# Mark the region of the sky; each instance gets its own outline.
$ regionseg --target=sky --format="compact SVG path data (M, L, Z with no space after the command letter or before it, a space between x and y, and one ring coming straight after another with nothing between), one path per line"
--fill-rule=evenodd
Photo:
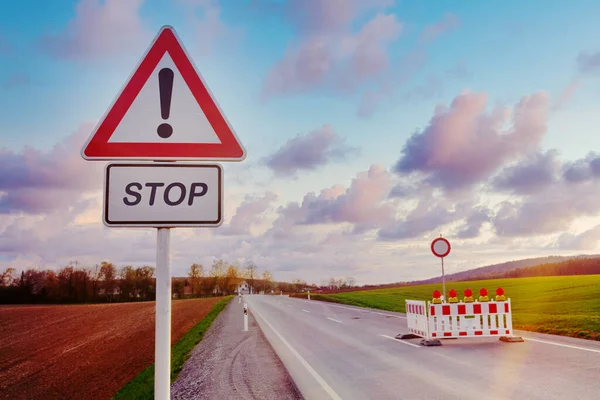
M597 253L600 237L600 112L600 27L597 23L600 2L579 0L576 5L556 1L308 0L72 0L57 2L25 0L5 4L0 22L0 268L59 268L74 260L89 266L106 259L118 265L155 265L157 232L151 228L106 228L102 222L103 161L83 161L80 150L163 25L173 26L248 154L243 162L223 162L225 183L224 224L218 228L176 228L172 234L172 275L182 276L195 261L209 267L215 259L256 264L260 270L271 269L276 280L300 279L319 284L331 277L352 276L361 285L429 278L441 274L440 260L431 253L430 242L441 234L452 243L452 252L443 260L447 273L528 257Z

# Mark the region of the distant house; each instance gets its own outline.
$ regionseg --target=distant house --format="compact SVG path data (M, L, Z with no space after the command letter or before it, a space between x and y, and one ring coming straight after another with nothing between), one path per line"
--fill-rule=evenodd
M184 297L192 296L193 294L193 289L187 279L186 278L184 285L184 292L183 290Z
M104 288L98 288L97 290L97 294L101 296L106 295L120 295L121 292L120 287L116 286L111 290L108 290Z
M250 293L250 289L248 284L246 281L242 281L238 286L235 293L248 294Z

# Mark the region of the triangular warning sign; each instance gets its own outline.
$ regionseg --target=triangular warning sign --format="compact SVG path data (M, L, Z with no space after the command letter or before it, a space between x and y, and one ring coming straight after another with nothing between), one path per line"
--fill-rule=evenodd
M246 155L244 149L171 26L163 26L139 64L120 93L82 149L82 158L89 160L109 160L114 159L147 160L215 160L242 161Z

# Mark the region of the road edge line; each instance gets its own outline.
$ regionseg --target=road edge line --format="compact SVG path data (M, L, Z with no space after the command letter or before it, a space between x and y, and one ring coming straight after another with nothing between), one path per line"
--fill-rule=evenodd
M586 351L597 353L600 353L600 350L596 349L592 349L566 344L559 343L543 340L526 337L522 337L527 341L537 342L541 343L558 346L562 347L569 348Z
M308 363L275 328L271 325L261 313L254 308L252 312L259 316L288 349L300 362L315 379L319 384L329 395L332 399L337 400L343 400L312 367Z

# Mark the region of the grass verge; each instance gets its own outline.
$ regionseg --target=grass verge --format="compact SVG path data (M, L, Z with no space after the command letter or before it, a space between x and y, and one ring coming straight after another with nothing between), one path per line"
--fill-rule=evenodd
M489 292L491 298L495 293L495 289L501 287L505 290L506 296L510 298L513 306L513 327L517 329L589 339L600 341L600 275L583 275L579 276L557 276L503 279L460 282L446 282L446 290L456 289L460 296L465 288L471 288L474 295L478 295L479 289L485 287ZM334 302L357 306L400 312L405 312L405 299L424 300L431 300L432 292L436 289L441 290L441 284L430 284L394 288L329 294L311 294L311 299ZM306 298L306 294L298 297Z
M171 353L171 383L173 383L183 368L185 361L189 358L190 352L202 339L207 331L221 311L223 311L233 296L227 296L215 304L209 313L178 341L172 346ZM113 400L150 400L154 399L154 363L153 363L120 389L113 398Z

